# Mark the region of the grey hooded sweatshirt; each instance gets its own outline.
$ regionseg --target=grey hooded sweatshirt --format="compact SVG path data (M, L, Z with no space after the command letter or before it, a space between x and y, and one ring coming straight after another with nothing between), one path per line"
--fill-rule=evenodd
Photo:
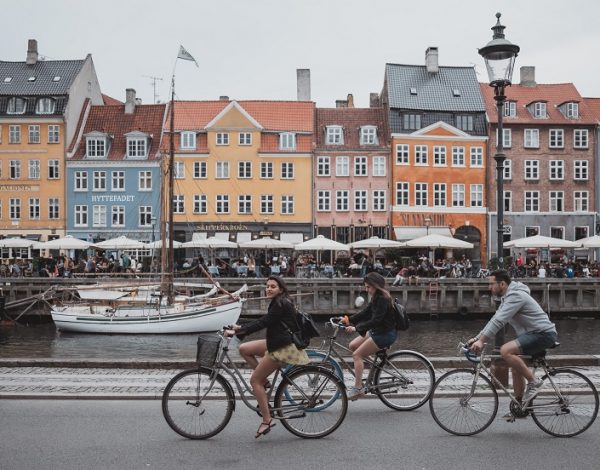
M557 333L555 326L549 319L548 315L530 295L530 289L523 283L516 281L512 281L509 285L505 295L501 297L501 303L496 312L478 336L484 335L491 338L503 327L508 323L514 328L518 336L530 332L552 332Z

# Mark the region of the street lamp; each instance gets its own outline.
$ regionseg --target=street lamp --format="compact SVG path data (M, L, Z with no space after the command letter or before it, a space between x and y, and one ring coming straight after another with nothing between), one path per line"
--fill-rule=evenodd
M426 229L426 235L429 235L429 228L431 224L432 221L430 217L428 216L426 217L425 217L423 221L425 225Z
M510 87L515 60L520 50L518 46L505 39L504 31L505 27L500 22L501 13L496 13L497 23L492 29L494 33L493 38L487 45L479 50L479 54L484 58L490 81L489 85L493 87L494 91L498 117L496 154L494 158L496 162L497 178L497 248L498 268L503 265L503 236L504 232L503 221L504 204L503 183L504 162L506 157L503 151L503 122L504 104L506 99L505 92L506 85Z

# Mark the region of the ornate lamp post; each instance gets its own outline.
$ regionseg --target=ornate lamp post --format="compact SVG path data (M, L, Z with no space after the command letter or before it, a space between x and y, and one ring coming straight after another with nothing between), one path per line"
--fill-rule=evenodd
M423 221L425 225L426 229L426 235L429 235L429 228L430 226L432 221L430 217L426 216Z
M496 13L497 23L492 29L494 33L493 38L487 45L479 50L479 54L484 58L490 82L489 85L494 88L498 119L497 132L497 143L495 156L497 175L497 250L498 266L503 267L503 236L504 232L503 221L504 209L503 176L505 156L503 152L503 124L504 104L506 99L505 88L511 85L512 76L515 60L520 50L518 46L505 39L504 31L505 27L500 22L501 13Z

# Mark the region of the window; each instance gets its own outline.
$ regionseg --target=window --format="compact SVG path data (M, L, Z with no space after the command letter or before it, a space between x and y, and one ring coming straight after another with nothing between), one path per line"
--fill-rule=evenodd
M564 239L564 227L558 226L551 226L550 229L550 236L554 238Z
M539 129L524 129L524 148L539 148Z
M550 180L564 180L564 160L549 160L549 170Z
M424 166L428 164L428 146L426 145L416 145L415 148L415 165L419 165Z
M17 220L21 219L21 200L18 198L10 198L9 201L9 216L11 220Z
M330 157L328 156L321 156L317 157L317 176L330 176Z
M55 107L55 101L51 98L44 97L46 98L39 98L36 103L36 114L50 114L54 113Z
M339 190L337 191L336 192L336 211L348 211L349 209L349 191L347 190Z
M290 162L282 162L281 165L281 178L284 179L293 179L294 177L294 164Z
M22 98L13 97L9 99L7 109L7 114L24 114L26 110L26 100Z
M483 184L470 184L470 207L483 207Z
M86 140L86 154L88 158L106 158L106 138L96 138L88 137Z
M405 114L403 117L403 129L408 130L416 130L421 128L421 115L415 114Z
M181 137L181 149L196 149L196 134L195 132L185 131L186 132L181 132L180 139Z
M465 184L452 184L452 207L465 207Z
M19 125L9 125L9 143L14 144L19 144L21 141L21 126Z
M139 175L138 182L138 190L141 191L152 191L152 172L150 171L140 171L138 175Z
M376 126L362 126L360 129L360 145L374 145L378 144L377 135L377 130Z
M93 190L96 191L104 191L107 189L106 184L106 171L94 171L93 174Z
M453 146L452 149L452 165L455 166L464 167L465 165L465 147L459 146L461 147Z
M216 133L216 145L229 145L229 134L227 133L220 132Z
M456 127L461 130L466 131L473 131L474 129L474 123L473 116L467 115L460 115L456 116Z
M534 113L534 117L536 118L540 118L545 119L547 116L546 107L546 103L544 102L537 102L533 104Z
M483 147L471 147L470 150L470 166L473 167L483 167Z
M58 125L48 125L48 143L60 143L60 126Z
M110 224L114 227L121 227L125 226L125 206L120 206L114 205L111 209L111 221L113 222Z
M578 103L574 102L570 102L566 104L566 117L572 119L577 119L579 116L578 107Z
M588 203L589 195L588 191L574 191L573 196L574 194L574 210L577 212L587 212L589 209Z
M206 179L207 177L207 162L205 161L194 161L193 164L193 172L194 176L192 176L196 179Z
M274 213L273 202L273 195L261 195L261 208L260 212L263 214L270 214Z
M579 240L583 238L587 238L589 235L589 227L587 226L576 226L575 229L575 240Z
M354 158L354 176L367 176L368 173L367 168L367 157L365 156L358 156Z
M409 206L409 182L396 182L396 205L405 206Z
M343 156L337 156L336 159L336 176L349 176L349 157Z
M93 205L93 227L106 227L107 223L107 207L104 205Z
M207 196L203 194L195 194L193 198L193 212L196 214L206 214L207 212Z
M111 179L112 181L112 190L115 191L124 191L125 189L125 172L123 171L112 171Z
M415 183L415 206L428 206L428 183Z
M152 225L152 207L150 206L141 206L140 205L138 215L139 213L139 226L142 227L151 227Z
M539 160L525 160L524 165L524 180L539 180Z
M517 103L514 101L506 101L504 105L504 116L507 117L516 117L517 112Z
M174 178L177 179L184 179L185 177L185 165L183 161L175 161L174 164Z
M252 196L250 195L239 195L238 198L238 213L241 214L248 214L252 213Z
M40 199L38 198L29 198L29 219L32 220L39 220L40 218Z
M252 143L252 134L248 132L241 132L240 134L239 132L239 137L238 144L241 145L245 146L253 144Z
M28 163L28 178L31 179L40 179L40 160L29 160Z
M588 130L586 129L576 129L572 132L574 132L574 148L588 148Z
M504 210L507 212L512 212L512 191L504 191Z
M354 190L354 211L368 211L368 199L367 190Z
M563 148L564 146L564 130L562 129L551 129L549 132L549 147L552 148Z
M433 188L434 202L434 206L439 207L447 207L446 193L447 195L447 188L446 183L434 183Z
M21 177L21 161L19 160L10 160L9 163L9 169L10 179L20 179Z
M294 214L294 196L290 195L282 195L281 198L281 214Z
M79 227L88 226L88 207L85 205L74 205L74 226Z
M35 143L40 143L40 126L38 125L29 125L28 128L28 141L30 144Z
M326 145L340 145L344 144L343 128L340 126L326 126Z
M386 191L384 190L373 190L373 211L385 211L386 209Z
M510 148L512 145L512 129L508 128L503 128L503 139L502 144L504 148ZM498 131L496 128L496 142L498 142Z
M539 212L539 191L525 191L525 203L524 212Z
M331 210L331 192L328 190L321 190L317 192L317 211L322 212L327 212Z
M574 180L588 180L588 169L589 165L587 160L574 160Z
M512 178L512 160L508 159L506 159L503 164L503 168L504 178L506 180L511 180Z
M48 179L59 179L60 177L60 164L59 160L58 160L50 159L52 160L48 160Z
M227 161L217 161L216 164L216 178L219 179L225 179L229 178L229 162Z
M261 162L261 178L264 179L272 179L273 177L273 163L271 162Z
M88 189L88 176L87 171L75 171L74 174L74 191L87 191Z
M447 165L446 158L446 147L444 146L434 146L433 148L434 160L434 166L445 166Z
M60 218L59 207L59 200L60 199L52 197L48 199L48 209L49 219L54 220L58 219Z
M127 138L127 158L145 158L147 154L147 138Z
M296 136L294 133L284 132L285 133L280 133L279 138L280 136L279 143L279 150L294 150L296 147Z
M373 176L378 177L382 177L386 176L386 157L382 156L374 156L373 159Z
M173 196L172 205L172 209L174 214L184 214L185 212L185 196L183 195L174 194Z
M525 236L528 237L539 235L540 231L539 226L526 226L525 229Z
M238 178L241 179L247 179L252 178L252 163L249 161L242 161L238 162Z
M397 144L396 147L396 164L399 165L409 165L409 145L407 144Z

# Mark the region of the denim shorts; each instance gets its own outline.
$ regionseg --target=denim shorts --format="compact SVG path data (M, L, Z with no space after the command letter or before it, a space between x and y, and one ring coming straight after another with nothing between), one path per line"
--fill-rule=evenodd
M551 331L545 332L538 332L532 331L518 336L515 340L519 346L522 354L526 355L530 355L538 353L552 347L555 343L557 339L557 334Z
M381 349L386 348L390 346L396 341L397 337L397 330L391 330L385 333L377 334L373 333L373 331L368 331L371 337L377 346Z

